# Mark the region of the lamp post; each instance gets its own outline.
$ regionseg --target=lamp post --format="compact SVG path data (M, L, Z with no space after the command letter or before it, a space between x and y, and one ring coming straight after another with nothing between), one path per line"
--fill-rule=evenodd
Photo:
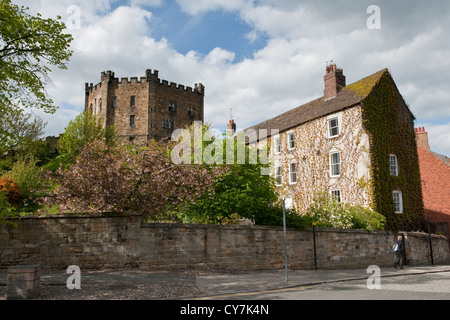
M286 225L286 216L285 203L285 199L283 196L283 222L284 240L284 255L285 273L285 279L287 283L288 281L288 267L287 248L287 244Z
M318 270L317 266L317 262L316 247L316 239L315 228L317 224L318 223L314 222L312 223L313 229L313 237L314 253L314 263L316 272Z

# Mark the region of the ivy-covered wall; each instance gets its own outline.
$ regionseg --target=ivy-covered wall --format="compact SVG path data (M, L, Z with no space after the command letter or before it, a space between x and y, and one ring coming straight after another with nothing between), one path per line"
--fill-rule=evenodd
M371 175L373 193L374 209L387 217L387 228L391 230L419 230L423 228L424 214L419 166L414 126L414 117L404 101L387 69L363 101L363 123L370 137ZM394 202L392 192L396 190L401 190L403 200L403 213L395 213ZM391 175L389 158L391 153L397 156L399 171L397 176ZM357 92L359 88L353 88Z

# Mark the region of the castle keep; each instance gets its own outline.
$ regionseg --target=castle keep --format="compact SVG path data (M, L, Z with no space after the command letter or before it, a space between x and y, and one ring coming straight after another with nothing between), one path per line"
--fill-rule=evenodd
M101 81L96 85L86 83L85 90L85 110L97 115L104 126L114 125L121 137L137 144L144 144L152 139L159 140L171 136L173 130L190 125L195 121L204 121L204 86L200 84L195 84L194 88L185 86L159 79L157 70L152 71L147 69L144 77L139 78L135 77L118 79L114 77L114 71L101 72Z

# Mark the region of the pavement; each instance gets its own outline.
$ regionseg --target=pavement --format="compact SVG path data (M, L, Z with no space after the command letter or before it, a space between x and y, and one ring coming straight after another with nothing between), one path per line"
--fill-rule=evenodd
M97 299L103 300L126 299L156 299L225 299L234 295L241 295L245 297L245 293L276 290L345 281L362 280L378 274L382 277L393 277L405 275L415 275L445 272L450 272L450 265L430 265L426 266L405 266L403 270L392 267L382 267L378 269L360 268L356 269L320 270L288 270L287 277L284 270L240 273L206 273L184 272L177 273L169 272L153 272L137 270L81 270L82 290L70 290L66 288L66 282L69 276L64 270L60 271L41 271L41 295L39 299L61 300L70 299L88 300ZM0 300L6 289L7 269L0 269Z
M276 290L337 282L356 280L366 280L376 272L381 278L386 277L392 277L408 275L417 275L444 272L450 272L450 265L432 265L428 266L405 266L404 269L396 269L393 267L382 267L376 271L365 268L357 269L321 270L298 270L288 271L286 280L286 272L258 272L241 274L201 276L196 278L196 284L202 292L202 295L196 298L203 298L207 299L211 298L226 299L227 296L244 293Z

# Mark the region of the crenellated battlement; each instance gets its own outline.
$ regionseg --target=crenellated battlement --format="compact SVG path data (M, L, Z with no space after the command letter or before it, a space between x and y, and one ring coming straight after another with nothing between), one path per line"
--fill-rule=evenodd
M108 83L119 86L134 84L144 84L153 82L163 87L171 88L172 89L189 93L204 95L204 87L201 83L195 84L194 88L173 82L170 82L166 80L159 78L159 71L157 70L152 71L151 69L146 69L146 75L142 77L120 77L122 78L115 77L115 73L109 70L101 72L101 81L97 84L95 86L91 83L85 83L85 89L86 93L92 93L97 90L101 89L103 83Z
M118 132L129 141L140 144L145 143L151 139L159 140L169 137L173 130L191 125L195 121L204 121L204 87L201 83L197 83L193 86L187 86L159 78L159 70L146 69L144 77L119 77L111 70L100 72L100 82L95 85L89 83L85 83L85 110L89 110L100 118L104 125L114 125Z

